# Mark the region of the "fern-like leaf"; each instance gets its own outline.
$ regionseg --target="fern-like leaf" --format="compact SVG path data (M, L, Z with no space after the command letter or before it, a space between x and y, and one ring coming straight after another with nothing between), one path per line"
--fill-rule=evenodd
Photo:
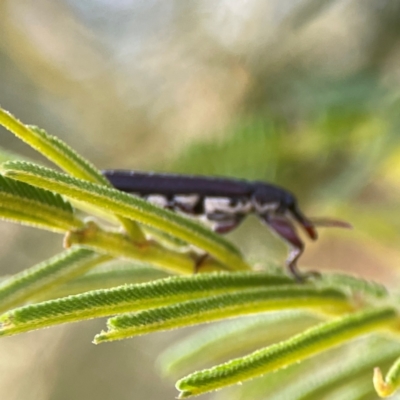
M307 400L319 398L323 398L336 388L347 384L351 385L359 379L366 378L371 381L371 372L376 365L382 365L387 366L393 359L393 354L399 354L400 348L399 343L386 341L373 335L358 345L357 350L357 358L349 351L340 353L341 357L333 357L333 362L328 362L317 369L310 380L301 380L286 391L286 396L292 396L300 400ZM367 387L371 392L371 385L369 381Z
M267 392L269 400L294 399L298 400L341 399L362 399L356 396L337 395L336 391L345 392L354 386L361 391L374 391L371 382L372 370L374 366L381 365L386 368L389 360L393 360L393 356L399 348L399 344L394 340L382 335L371 334L356 339L342 345L327 350L307 359L271 373L266 374L256 379L245 382L241 385L232 386L216 393L212 396L213 400L223 400L227 398L231 400L264 400ZM364 387L357 387L360 379L364 380ZM376 395L370 395L369 399L375 399Z
M0 218L35 226L60 232L65 232L71 229L76 229L82 227L83 223L74 215L74 211L70 203L58 194L21 182L0 175Z
M106 289L126 284L142 283L168 277L166 272L148 266L144 266L133 263L124 262L119 260L115 261L99 266L80 276L52 289L51 291L42 294L38 297L35 296L35 300L43 301L53 299L100 289Z
M262 273L214 273L185 277L173 277L147 283L135 285L127 285L110 289L94 291L26 306L9 311L0 317L0 336L10 335L58 324L111 315L120 313L147 309L192 299L211 296L215 294L260 286L286 284L291 280L283 276L272 276Z
M95 343L123 339L134 336L170 329L174 329L191 325L260 312L301 308L322 310L327 306L331 311L342 312L347 311L352 308L347 298L342 292L332 289L318 289L308 285L296 286L284 286L277 287L243 290L233 293L217 295L205 299L193 300L182 303L133 314L129 314L115 317L108 320L108 331L95 336Z
M257 351L247 356L232 360L224 364L205 370L194 373L177 382L177 388L181 391L180 398L186 398L222 388L281 368L343 343L353 338L378 329L388 329L398 321L397 311L391 307L382 307L369 309L343 316L331 321L319 324L287 340Z
M117 190L77 179L34 164L15 161L6 163L2 166L6 175L18 180L79 200L84 201L102 209L153 227L166 232L203 249L227 266L232 269L243 270L249 269L248 265L243 261L237 248L219 235L212 232L203 226L178 214L159 208L148 202Z
M206 364L214 364L239 353L243 354L256 348L262 346L286 339L322 320L316 316L306 312L289 310L291 311L271 313L221 322L205 328L169 347L158 357L158 363L165 375L175 375L195 369Z
M4 312L14 307L22 304L28 300L40 295L54 287L84 273L95 266L110 259L109 256L99 255L87 249L77 248L66 251L48 260L21 272L1 282L0 287L0 312Z
M19 138L28 144L65 171L78 178L107 186L112 186L109 182L95 166L81 156L69 146L58 138L49 134L42 129L34 126L25 125L11 114L0 107L0 125L2 125ZM128 233L137 240L144 240L145 238L137 224L131 221L120 218L120 221Z
M224 333L212 334L213 330L203 331L175 348L170 370L204 362L199 353L212 353L212 362L236 352L252 351L255 346L269 346L245 356L187 376L176 383L182 398L194 396L257 377L271 371L278 371L273 378L263 379L254 392L243 390L240 399L257 398L253 393L265 395L266 387L272 399L291 398L306 400L324 398L327 393L335 398L359 398L372 395L372 385L366 385L367 371L375 365L374 383L377 393L384 397L392 394L400 385L400 367L398 342L368 336L360 356L354 358L344 343L353 338L384 329L399 329L398 313L384 286L343 275L323 276L300 286L283 274L264 273L204 274L187 277L173 277L145 283L104 288L138 279L138 270L157 279L157 271L140 267L126 271L119 269L101 269L78 278L77 276L114 257L132 259L181 273L191 272L198 257L194 253L163 247L164 241L169 247L190 244L204 250L212 256L203 264L201 272L216 269L249 270L238 249L223 238L191 220L114 189L98 170L62 141L39 128L23 124L10 114L0 108L0 124L66 171L70 176L25 162L7 162L3 169L8 176L0 176L0 218L66 233L64 245L73 247L60 255L9 278L0 281L0 311L6 311L0 318L0 336L6 336L63 323L111 315L107 331L95 336L96 343L265 311L295 309L309 310L276 317L269 315L234 322ZM91 221L84 223L75 216L73 207L62 195L87 211L98 211L114 222L119 219L125 232L102 228ZM316 361L306 360L305 365L318 370L307 384L297 363L317 354ZM350 182L346 171L338 181L352 191L359 174L353 174ZM79 294L6 310L26 303L72 293ZM323 352L328 348L335 361L331 365ZM144 224L144 230L155 240L148 240L138 224ZM384 379L380 368L387 368L393 363ZM262 146L253 146L255 151L261 151ZM101 290L83 291L101 286ZM264 133L257 139L266 141ZM208 149L214 153L215 143ZM247 140L242 134L239 143ZM332 348L344 344L339 350ZM365 168L358 170L365 175ZM323 366L316 364L322 359Z
M48 134L42 129L32 126L25 125L10 113L0 108L0 124L2 125L12 133L38 151L61 168L73 175L85 180L109 185L109 183L93 165L76 153L73 149L57 138Z

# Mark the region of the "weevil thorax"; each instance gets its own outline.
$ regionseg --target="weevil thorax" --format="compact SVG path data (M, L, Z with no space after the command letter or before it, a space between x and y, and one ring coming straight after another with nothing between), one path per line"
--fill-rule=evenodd
M290 193L278 187L258 182L254 184L254 190L251 199L254 211L256 213L259 215L274 214L278 213L283 215L288 209L288 204L292 201L292 197Z

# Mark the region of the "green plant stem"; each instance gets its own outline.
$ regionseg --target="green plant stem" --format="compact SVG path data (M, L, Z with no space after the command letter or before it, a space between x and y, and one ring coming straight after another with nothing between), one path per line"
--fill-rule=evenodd
M82 229L68 232L64 241L64 246L68 248L73 245L82 245L103 253L108 254L117 258L121 257L163 268L170 272L181 274L193 274L195 270L196 260L197 256L193 253L184 253L175 251L162 247L157 242L148 241L145 243L135 243L130 237L118 232L103 231L98 225L91 221ZM224 265L208 257L202 264L201 269L207 271L225 270Z
M64 233L70 230L82 228L85 224L73 214L51 207L42 206L41 204L28 199L20 198L17 199L14 197L0 192L0 217L7 219L13 222L36 226L60 233Z

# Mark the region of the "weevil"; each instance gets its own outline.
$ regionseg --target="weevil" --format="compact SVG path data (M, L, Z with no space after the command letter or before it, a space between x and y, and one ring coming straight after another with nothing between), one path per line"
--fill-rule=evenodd
M222 234L227 233L238 227L247 215L253 213L278 236L288 243L290 250L286 263L291 274L299 281L304 280L307 274L300 273L297 268L297 262L304 250L304 244L297 233L294 223L299 224L311 240L317 240L316 226L327 226L350 227L346 222L326 219L314 220L308 219L299 208L296 198L291 192L279 186L259 181L251 181L228 178L142 172L125 170L104 170L103 174L115 188L141 197L159 206L178 212L202 218L211 223L215 232Z

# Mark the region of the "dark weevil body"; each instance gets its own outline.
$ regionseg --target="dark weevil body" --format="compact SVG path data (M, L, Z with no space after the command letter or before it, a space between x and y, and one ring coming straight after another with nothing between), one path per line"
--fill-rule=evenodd
M262 182L241 180L229 178L165 174L118 170L108 170L102 172L114 187L122 191L145 198L151 202L165 208L195 216L202 217L213 224L213 229L219 233L226 233L236 228L248 214L253 213L257 215L260 220L269 226L271 230L288 243L291 249L287 261L288 268L299 281L305 277L297 271L296 263L303 251L304 245L296 231L292 221L297 222L313 240L317 239L315 224L305 217L298 207L296 199L292 193L278 186ZM346 226L346 224L336 221L324 221L326 226Z

